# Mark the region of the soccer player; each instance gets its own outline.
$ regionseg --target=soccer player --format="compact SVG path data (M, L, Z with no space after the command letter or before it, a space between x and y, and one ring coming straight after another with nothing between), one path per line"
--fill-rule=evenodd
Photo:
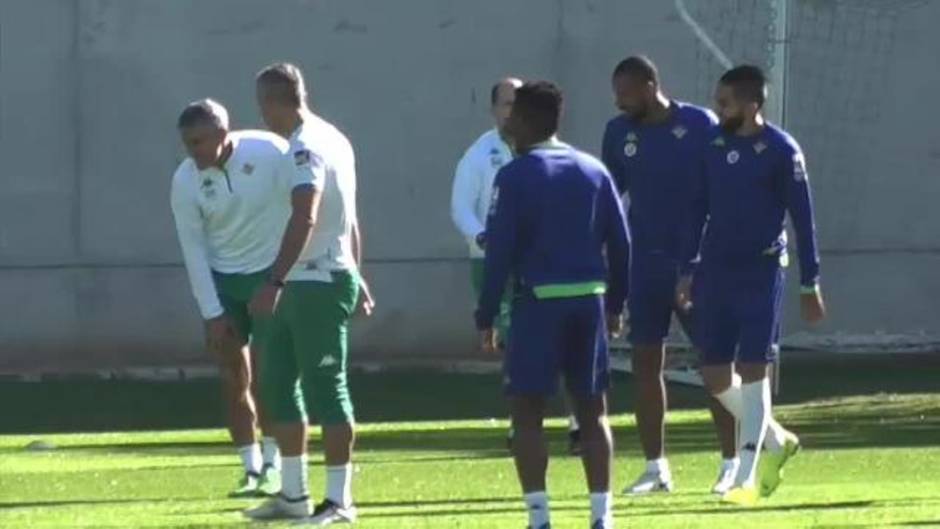
M280 495L245 514L254 519L296 518L314 526L356 522L357 516L351 490L355 419L347 381L347 325L359 302L371 303L354 252L356 228L356 178L354 152L349 140L335 127L315 114L307 106L307 93L301 71L293 64L278 63L263 69L256 78L257 100L265 123L278 135L289 138L294 175L288 185L292 210L279 252L266 283L251 302L253 312L274 316L260 369L260 391L283 453L283 487ZM326 485L325 498L311 511L307 478L307 411L322 425L325 456Z
M496 352L497 338L494 326L505 286L511 279L516 293L505 361L506 386L515 432L513 451L532 529L551 528L546 482L548 455L542 426L547 397L555 393L562 374L573 399L581 428L583 458L590 495L592 529L613 528L610 476L613 442L607 417L606 391L609 385L608 333L620 333L629 272L629 239L622 207L609 174L598 160L556 140L562 105L562 92L549 82L531 82L519 87L506 128L518 157L497 173L486 231L487 241L483 288L476 319L484 351Z
M505 127L514 99L516 89L522 85L522 80L510 77L497 82L491 89L491 112L496 126L483 134L470 146L457 165L452 191L451 212L454 223L468 242L471 261L472 283L478 297L481 289L486 241L485 225L491 199L493 182L498 171L513 159L513 154L508 142ZM508 333L510 316L511 294L508 289L501 303L496 323L499 334L504 340ZM579 450L579 433L576 417L569 413L569 452L576 454Z
M228 114L225 108L214 100L206 99L189 104L178 118L178 129L189 157L180 164L172 179L171 204L185 265L194 295L205 323L207 347L220 367L224 399L228 408L228 428L242 460L245 472L243 479L231 496L238 497L276 494L280 489L278 448L263 413L256 413L254 369L259 345L263 341L267 322L249 314L248 304L255 291L264 283L277 251L276 235L283 230L289 211L279 199L280 182L285 171L284 159L288 146L284 140L268 132L251 130L230 132ZM256 440L256 428L259 417L264 435L260 448Z
M602 157L621 193L628 193L632 245L631 294L628 303L631 323L629 337L634 346L633 363L637 385L636 419L648 468L623 493L638 494L673 490L673 481L664 448L664 431L667 397L663 374L665 355L664 343L674 312L689 335L689 314L676 308L675 291L679 273L678 245L684 200L709 130L718 121L710 111L690 104L669 99L662 91L656 66L645 56L633 56L621 61L613 71L612 82L617 107L622 113L608 122L603 140ZM721 495L731 487L736 469L734 420L716 400L710 399L724 458L713 490Z
M778 351L787 249L786 218L788 213L796 235L801 277L801 305L803 318L813 324L825 317L825 308L819 284L819 267L812 202L804 156L797 142L786 132L765 120L761 112L768 93L764 73L755 66L739 66L722 75L716 91L716 109L722 123L709 139L691 206L681 251L684 274L677 289L677 304L695 306L706 388L740 421L740 464L732 489L723 496L723 501L747 506L774 492L781 482L783 465L799 450L799 439L773 419L771 408L771 393L768 371ZM756 482L760 449L766 448L759 486ZM698 255L700 259L693 280L692 271Z

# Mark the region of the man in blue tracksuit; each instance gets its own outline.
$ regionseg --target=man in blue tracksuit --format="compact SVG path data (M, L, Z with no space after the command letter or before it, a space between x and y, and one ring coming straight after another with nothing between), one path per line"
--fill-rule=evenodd
M482 292L476 317L485 350L496 351L496 338L493 328L505 284L513 280L515 295L510 336L505 361L505 382L515 431L514 454L532 529L546 529L551 526L545 480L548 459L542 424L547 397L555 393L560 374L574 399L581 429L583 454L591 499L592 529L608 529L613 527L610 482L613 443L606 415L606 391L609 385L608 332L620 333L629 275L629 238L623 211L612 179L600 161L556 140L563 95L554 84L536 81L518 88L507 128L518 157L497 174L486 231L488 239Z
M616 105L622 113L608 122L603 139L602 157L621 193L628 195L632 250L629 308L634 378L637 386L636 411L637 426L647 463L645 471L623 491L629 495L671 491L673 487L671 472L665 453L664 431L667 396L663 373L666 350L664 345L674 313L689 335L690 314L675 307L675 291L679 274L678 250L682 212L709 130L718 122L713 113L697 106L669 99L662 91L656 66L646 57L634 56L622 60L613 71L612 82ZM713 492L722 494L731 488L736 467L734 420L716 400L709 399L724 458Z
M803 152L791 135L766 121L760 113L767 96L766 78L760 68L742 65L723 74L716 91L716 108L721 122L708 139L697 184L691 200L680 253L684 275L677 290L677 304L695 306L698 344L702 352L702 373L707 388L740 423L740 464L733 488L722 497L725 502L751 506L761 496L770 496L781 482L783 465L799 450L799 439L774 420L771 411L771 396L768 369L777 354L781 317L785 266L788 259L785 224L788 213L796 235L801 277L801 306L804 319L815 324L826 316L819 283L819 262L810 189ZM767 449L759 483L757 473L758 456L763 447ZM741 383L732 378L734 369L741 375Z

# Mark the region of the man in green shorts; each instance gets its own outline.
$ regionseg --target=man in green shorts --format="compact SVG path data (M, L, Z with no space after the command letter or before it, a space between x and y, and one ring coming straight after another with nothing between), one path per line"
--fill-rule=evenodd
M245 513L248 517L260 520L292 518L314 525L355 522L357 515L351 492L352 464L355 418L346 379L348 323L360 300L371 306L368 290L358 271L357 240L355 158L351 144L340 131L308 109L303 75L295 65L280 63L265 68L257 77L257 97L263 119L271 130L290 140L289 158L296 171L287 186L292 213L267 284L258 291L250 307L254 315L274 315L260 370L262 402L275 424L274 430L283 453L283 488L280 495ZM325 498L312 509L307 480L307 412L320 423L323 431L326 478Z
M255 291L263 285L278 249L277 234L283 231L290 210L281 199L284 177L293 169L285 162L288 143L270 132L252 130L229 132L227 111L218 103L208 99L189 104L179 117L178 128L189 157L180 164L173 177L171 203L186 270L206 328L207 347L219 365L228 412L228 426L243 463L245 474L232 497L276 494L280 489L278 446L273 437L265 435L260 446L256 441L256 428L259 416L263 432L270 433L263 415L256 413L253 370L258 345L263 339L265 322L249 315L248 304Z

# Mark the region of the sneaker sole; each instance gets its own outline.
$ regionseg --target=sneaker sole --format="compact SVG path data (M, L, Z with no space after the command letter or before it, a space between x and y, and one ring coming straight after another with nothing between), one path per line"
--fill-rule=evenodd
M622 492L623 495L628 496L645 496L659 494L669 494L673 492L674 488L671 483L667 485L660 485L660 486L648 491L635 491L631 489L624 489Z
M775 483L769 486L762 483L760 489L760 496L764 498L770 497L772 495L778 490L784 479L784 469L791 459L797 455L801 451L802 447L798 441L792 451L785 452L783 458L777 471L779 476Z

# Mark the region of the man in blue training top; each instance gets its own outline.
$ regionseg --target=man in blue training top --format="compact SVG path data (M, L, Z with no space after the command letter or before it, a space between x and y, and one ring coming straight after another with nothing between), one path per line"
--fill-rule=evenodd
M617 107L622 113L608 122L603 139L602 157L621 193L628 194L632 249L629 339L633 345L633 368L637 385L636 418L647 467L637 480L623 491L629 495L671 491L673 487L671 472L665 454L664 431L667 397L663 374L665 359L664 339L668 336L673 312L690 337L690 314L675 307L675 291L679 274L678 250L682 209L708 133L717 122L714 114L705 109L667 98L660 88L658 70L649 58L635 55L621 61L613 71L612 82ZM713 491L721 495L731 488L737 467L734 420L715 399L709 399L724 458Z
M801 307L804 320L815 324L826 316L819 283L819 266L811 196L803 153L791 135L764 120L761 110L768 94L764 73L755 66L741 66L724 73L716 92L716 108L722 124L712 135L703 156L702 170L691 199L681 252L684 273L677 290L677 303L681 306L695 305L698 340L703 354L703 375L707 388L740 422L740 466L732 489L723 496L723 502L752 506L760 496L770 496L780 484L783 465L799 450L799 439L774 420L771 411L771 394L768 370L778 351L787 250L786 219L788 212L797 238L801 278ZM757 487L757 465L761 448L767 448ZM733 368L740 374L743 384L733 379Z
M590 493L592 529L613 528L610 482L613 443L607 417L606 391L609 385L607 333L620 334L629 274L629 237L624 216L613 182L603 165L592 157L556 140L563 96L554 84L536 81L519 87L507 127L518 157L497 174L486 231L488 239L480 304L476 317L485 351L496 351L497 338L493 329L504 287L512 279L515 289L511 328L505 362L505 381L515 432L513 451L532 529L549 529L550 517L545 483L548 459L543 427L546 398L554 393L561 374L573 399L581 429L583 458Z

